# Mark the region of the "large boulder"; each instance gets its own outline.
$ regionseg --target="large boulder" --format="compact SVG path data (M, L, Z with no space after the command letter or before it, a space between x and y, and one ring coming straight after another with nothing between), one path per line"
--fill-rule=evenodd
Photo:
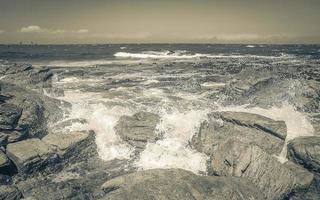
M62 112L60 107L62 102L50 98L29 90L6 83L1 82L2 93L9 97L4 104L0 104L3 115L1 115L0 120L1 125L0 128L0 134L1 138L8 136L8 142L15 142L28 137L43 137L47 132L47 124L51 122L55 122L62 118Z
M242 200L249 199L263 199L258 189L247 181L243 179L228 177L216 177L200 176L196 175L191 172L179 169L172 169L166 170L161 169L157 170L150 170L137 172L117 177L106 182L101 188L107 193L103 199L110 199L114 200L119 199L125 199L130 200L139 199L143 200L156 199L184 200L205 199L219 200L226 199Z
M313 174L301 168L296 168L299 167L280 163L276 158L266 153L262 149L255 145L243 143L239 141L231 139L220 145L213 154L211 160L209 170L211 174L223 176L234 176L247 178L257 186L263 193L266 199L282 199L303 193L310 187L313 182L314 178Z
M18 200L23 198L23 196L21 192L19 191L17 187L13 186L3 185L4 186L0 186L0 199L3 200Z
M34 139L29 139L21 141L14 143L8 144L7 148L7 152L6 152L8 156L13 162L16 166L19 171L25 173L31 173L35 171L37 171L45 167L50 163L55 162L56 158L55 153L51 146L45 143L39 139L37 138L32 138Z
M45 67L35 68L31 65L27 64L7 63L6 65L2 66L2 71L1 69L0 73L3 76L2 81L9 83L15 83L13 84L18 85L31 89L36 89L39 91L41 91L43 87L49 87L51 84L51 78L53 74L51 70L50 69Z
M13 130L17 124L18 121L22 113L22 109L14 104L4 103L5 104L0 104L0 131L7 130Z
M320 173L320 137L318 136L311 136L307 137L299 137L294 139L290 141L289 142L287 146L288 148L288 158L294 162L308 169L308 170Z
M208 115L208 120L203 122L198 133L193 136L192 140L192 144L198 151L210 154L216 149L219 144L231 138L250 144L256 144L269 154L280 154L284 144L284 139L286 136L286 124L282 121L276 121L259 115L241 112L213 112Z
M158 115L152 113L146 112L141 112L137 113L132 116L122 116L119 120L115 128L115 129L117 133L123 140L128 142L131 145L140 149L142 149L146 146L147 142L155 142L158 138L158 136L155 131L157 125L160 119Z
M60 158L65 158L74 157L78 155L83 149L90 145L94 142L94 133L90 131L83 131L81 132L73 132L66 134L49 134L42 139L42 141L46 143L47 145L52 147L56 151Z

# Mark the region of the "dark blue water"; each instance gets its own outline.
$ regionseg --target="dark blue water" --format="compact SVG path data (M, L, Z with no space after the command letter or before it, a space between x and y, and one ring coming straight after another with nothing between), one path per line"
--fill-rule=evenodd
M204 54L211 54L216 55L220 54L227 55L247 55L270 56L280 56L284 54L292 55L300 58L309 59L320 59L320 45L254 45L250 46L246 45L232 44L110 44L108 45L0 45L0 59L4 60L13 61L34 62L46 60L85 60L108 59L115 59L114 54L118 52L138 53L146 51L185 51L191 54L199 53Z

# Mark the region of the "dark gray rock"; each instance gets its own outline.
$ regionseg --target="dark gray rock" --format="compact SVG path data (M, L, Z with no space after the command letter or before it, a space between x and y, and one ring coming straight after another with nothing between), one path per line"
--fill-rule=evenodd
M156 125L157 125L160 119L158 115L152 113L144 112L140 112L135 114L131 117L132 116L122 116L119 120L115 128L115 129L117 133L122 139L126 141L131 145L138 148L143 149L145 146L147 142L152 142L156 141L158 137L156 133L155 132Z
M23 198L23 196L21 192L19 191L17 187L13 186L3 185L5 186L0 186L0 199L3 200L18 200Z
M85 148L94 142L94 132L83 131L81 132L73 132L65 134L49 134L43 138L42 137L42 141L55 150L59 156L62 159L71 157L76 156Z
M23 64L11 63L13 64L8 64L5 66L3 66L2 73L3 77L1 81L9 83L13 83L20 86L31 89L35 89L41 92L44 86L45 87L50 87L51 83L50 81L53 74L51 70L45 67L37 68L32 67L32 65L28 64Z
M294 194L297 195L306 191L306 189L310 187L314 179L313 174L301 168L294 167L282 164L274 157L266 153L262 149L255 145L246 144L235 140L228 140L217 148L212 155L209 172L216 175L244 177L251 181L262 191L266 199L286 199Z
M41 141L40 139L35 138L33 139L29 139L21 141L14 143L8 144L7 149L7 155L12 161L16 166L19 172L26 173L31 173L42 169L51 163L55 163L57 158L53 149L47 144Z
M271 119L261 116L253 114L240 112L215 112L208 115L208 120L201 124L199 132L193 136L192 140L192 144L198 151L203 152L207 154L211 154L218 145L223 142L231 138L237 139L238 140L249 144L253 144L257 145L265 151L270 154L279 154L283 148L284 142L284 138L286 134L286 124L282 121L275 121Z
M0 104L0 131L5 130L13 130L17 124L18 121L22 113L22 109L14 104L4 103L5 104Z
M256 187L244 179L229 177L218 177L198 176L190 172L180 169L160 170L150 170L137 172L117 177L106 182L101 188L107 193L102 199L110 199L114 200L119 199L139 199L143 200L156 199L184 200L205 199L219 200L226 199L242 200L249 199L264 199Z
M2 88L2 92L11 97L10 99L6 100L6 104L14 105L17 110L21 112L19 117L14 119L18 122L15 122L14 129L9 131L16 131L14 132L7 133L9 136L8 141L11 142L19 141L21 136L22 138L29 137L43 137L47 132L47 124L55 122L61 119L63 114L60 108L61 102L42 95L38 93L15 86L10 84L4 83L0 83Z
M316 136L312 136L308 137L299 137L294 139L290 141L289 142L287 146L288 148L288 158L294 162L308 169L308 170L320 173L320 137Z

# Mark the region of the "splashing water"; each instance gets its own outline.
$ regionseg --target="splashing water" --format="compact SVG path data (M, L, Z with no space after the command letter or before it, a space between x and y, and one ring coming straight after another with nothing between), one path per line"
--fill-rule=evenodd
M188 143L199 127L202 121L206 119L208 111L203 111L199 110L197 111L193 110L185 113L176 112L168 113L164 113L161 118L161 122L157 126L157 131L164 136L164 139L156 142L157 143L148 143L145 150L141 153L140 158L135 164L135 165L142 170L159 168L179 168L191 171L195 173L206 173L206 166L207 156L204 154L191 149Z

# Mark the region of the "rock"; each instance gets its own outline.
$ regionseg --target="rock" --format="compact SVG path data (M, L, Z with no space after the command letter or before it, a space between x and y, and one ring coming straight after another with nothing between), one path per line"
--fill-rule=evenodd
M259 129L268 133L283 140L285 140L287 134L286 132L287 130L286 125L284 121L276 121L266 117L260 115L248 113L238 112L219 112L221 113L216 113L218 118L219 117L224 121L225 121L243 126Z
M54 163L56 159L55 153L53 149L47 144L41 141L40 139L35 138L33 139L29 139L22 141L21 141L14 143L8 144L7 149L7 155L13 162L16 165L19 172L28 173L32 173L32 172L40 170L46 166L50 163Z
M8 172L10 169L10 162L5 153L1 150L0 151L0 174L9 174Z
M286 134L286 126L284 122L280 121L275 121L265 117L254 114L239 112L215 112L208 115L208 120L202 123L199 130L198 134L194 135L192 139L192 144L198 151L203 152L210 155L218 145L228 139L233 138L238 140L249 144L253 144L257 145L265 151L270 154L279 154L283 148L284 142L284 138Z
M299 137L294 139L290 141L289 142L287 146L288 148L288 158L294 162L308 169L308 170L320 173L320 137L318 136L312 136L308 137Z
M140 112L135 114L131 117L132 116L122 116L119 120L115 128L115 129L117 133L122 139L126 141L131 145L138 148L143 149L146 145L147 142L152 142L156 141L158 136L155 132L156 125L157 125L160 119L158 115L152 113L144 112Z
M5 185L4 186L0 186L0 199L3 200L18 200L23 198L23 196L21 192L19 191L17 187Z
M219 146L212 156L210 164L210 174L213 174L221 176L233 176L246 178L256 185L263 193L266 199L285 199L293 195L298 195L306 191L306 189L310 187L314 178L312 174L305 170L296 167L288 167L289 164L285 165L281 164L275 157L269 155L256 145L248 144L235 140L229 140Z
M199 176L187 171L179 169L170 169L168 170L161 169L157 170L150 170L137 172L117 177L108 181L101 186L106 195L101 199L110 199L114 200L119 199L146 199L144 200L153 199L164 199L178 200L182 199L186 200L203 199L210 199L214 200L231 199L237 200L238 199L263 199L256 187L243 179L228 177L217 177Z
M18 121L22 113L22 109L15 105L14 104L4 103L5 104L0 104L0 131L3 130L13 130L17 124Z
M56 150L58 154L61 158L68 158L73 156L77 156L81 151L81 150L89 145L93 142L94 142L94 134L95 133L91 132L81 131L83 132L73 132L66 134L50 134L45 137L41 140Z
M27 64L18 64L14 63L12 64L8 64L4 67L6 68L3 73L4 77L3 75L2 81L5 82L9 83L13 83L16 85L22 86L26 88L32 89L36 89L40 91L45 87L49 87L51 83L50 81L53 74L51 70L48 68L43 67L39 68L35 68L31 66L33 65Z
M6 175L0 174L0 185L7 185L12 184L12 178L8 175Z
M21 112L19 118L14 118L18 121L13 125L13 129L9 131L17 131L21 133L14 132L15 137L20 138L20 137L16 136L20 134L27 137L43 137L48 132L46 131L48 122L53 123L59 120L62 116L62 112L60 108L61 102L42 95L35 92L18 87L10 84L4 83L0 83L1 85L2 92L11 97L10 99L6 100L6 104L14 105L15 109ZM14 142L19 141L19 139L13 139L10 141L10 135L9 137L9 142ZM11 136L14 133L10 133ZM11 127L6 128L12 128Z

